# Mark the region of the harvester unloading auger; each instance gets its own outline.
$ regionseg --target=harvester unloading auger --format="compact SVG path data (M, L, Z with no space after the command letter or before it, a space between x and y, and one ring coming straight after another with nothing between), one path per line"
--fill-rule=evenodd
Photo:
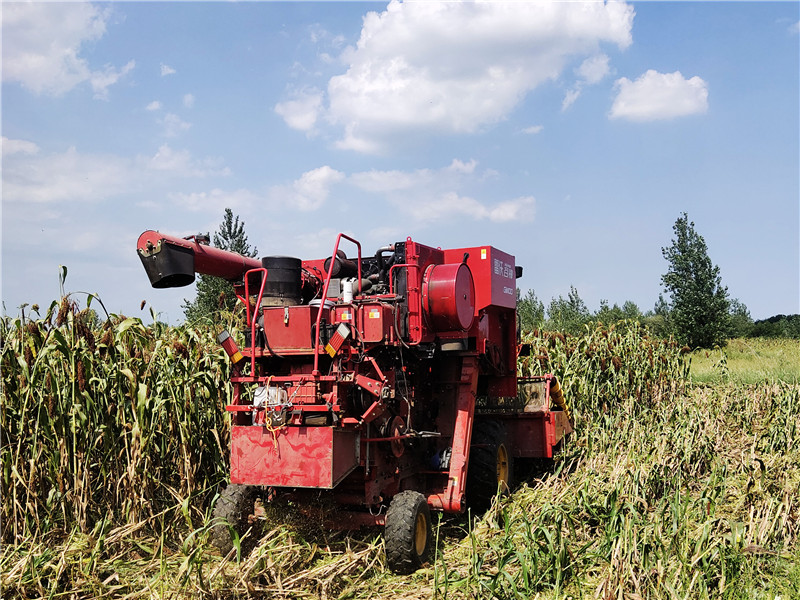
M554 448L572 430L569 413L555 376L517 377L518 342L516 308L516 280L522 273L513 256L490 246L450 249L432 248L406 238L364 257L359 241L339 233L330 258L311 260L280 256L255 259L211 247L201 237L182 238L147 230L138 239L138 252L153 287L188 286L197 272L229 279L246 309L245 340L241 349L226 331L218 339L232 361L230 484L221 494L215 508L214 542L224 554L232 547L231 529L242 535L250 525L256 501L283 495L300 505L317 503L322 490L337 505L336 521L340 527L384 526L388 566L398 573L411 572L428 560L432 549L431 510L453 513L487 508L498 491L511 485L514 460L553 457ZM343 239L353 243L358 255L350 259L339 247Z

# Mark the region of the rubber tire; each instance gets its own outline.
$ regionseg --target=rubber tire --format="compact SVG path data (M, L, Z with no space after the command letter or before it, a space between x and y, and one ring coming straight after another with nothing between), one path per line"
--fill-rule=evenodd
M430 559L432 548L432 533L431 514L425 495L412 490L406 490L394 496L387 511L385 523L385 542L387 563L391 571L397 574L409 574L415 571Z
M252 526L249 517L253 514L255 501L259 495L256 487L237 484L230 484L220 493L213 510L213 525L211 531L211 541L224 557L234 548L231 527L241 539ZM246 554L255 544L254 536L249 536L240 546L242 555Z
M513 459L506 438L506 432L503 423L497 420L481 420L475 422L471 445L466 487L467 504L475 511L484 512L490 507L498 491L502 493L508 493L513 483ZM505 485L500 486L501 479L498 471L500 462L505 464L504 469L508 475L502 478Z

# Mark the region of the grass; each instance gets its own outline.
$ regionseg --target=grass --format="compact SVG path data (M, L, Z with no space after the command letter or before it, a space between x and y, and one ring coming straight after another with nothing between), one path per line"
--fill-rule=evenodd
M221 557L208 541L214 491L224 478L227 425L220 405L226 393L227 364L210 330L146 326L138 319L112 318L92 331L72 304L60 302L43 317L2 321L2 541L0 577L3 598L339 598L538 599L600 598L604 600L800 598L800 394L797 342L732 341L723 354L691 355L691 368L674 343L653 339L636 326L589 330L577 337L539 333L528 338L533 353L519 365L526 375L549 370L557 374L575 413L576 431L552 467L530 478L480 518L447 518L438 523L436 561L410 576L394 576L386 569L380 530L346 535L313 528L285 508L268 509L257 548L245 558ZM718 378L701 378L703 361L717 362Z
M691 380L696 383L714 384L731 382L745 384L756 384L766 381L800 382L800 340L790 339L743 338L730 340L726 347L712 350L697 350L691 354Z

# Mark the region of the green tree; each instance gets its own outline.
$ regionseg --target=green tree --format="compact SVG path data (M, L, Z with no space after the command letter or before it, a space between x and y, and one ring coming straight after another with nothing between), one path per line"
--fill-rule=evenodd
M607 299L600 300L600 307L593 317L594 320L606 324L613 324L622 321L641 321L643 316L637 305L631 301L626 301L621 308L617 303L610 307Z
M643 317L643 323L650 331L654 335L664 338L674 334L670 328L669 317L670 306L662 294L659 294L658 299L652 311L647 311Z
M573 334L579 334L582 330L584 325L590 319L591 314L583 300L580 297L577 290L574 286L570 286L570 291L566 299L561 296L552 299L549 305L547 313L548 317L546 324L547 329L555 331L562 331Z
M759 320L754 322L751 332L751 337L793 338L797 339L800 338L800 314L787 315L779 314L764 320Z
M517 288L517 310L520 320L521 331L530 332L536 329L541 329L545 320L545 311L543 303L537 297L533 289L528 291L524 298L520 298L520 292Z
M187 320L192 321L207 319L216 321L221 310L232 311L236 305L237 299L232 284L225 280L217 277L202 274L197 277L196 283L197 295L193 301L185 300L182 307ZM255 247L251 248L244 230L244 222L240 220L238 215L235 216L230 208L226 208L223 219L218 231L213 234L213 245L218 248L231 251L249 257L255 257L258 251Z
M730 319L730 327L729 336L739 338L748 337L752 334L754 324L748 309L744 304L737 299L731 299L729 311Z
M675 236L670 247L662 248L662 254L669 264L668 272L660 278L669 298L668 325L680 342L689 346L707 348L725 344L730 325L728 292L726 287L722 285L719 267L712 264L705 241L695 230L694 223L689 221L687 214L683 213L676 221L673 227Z

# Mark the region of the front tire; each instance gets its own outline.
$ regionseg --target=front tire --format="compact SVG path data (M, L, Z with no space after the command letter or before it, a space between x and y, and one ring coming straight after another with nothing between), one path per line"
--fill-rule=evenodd
M386 515L385 530L385 539L387 562L390 569L396 574L409 574L421 567L430 557L432 546L432 530L430 510L424 495L416 491L409 490L398 493L392 500Z
M233 549L236 535L240 541L253 526L255 506L255 502L258 497L257 488L253 486L230 484L221 492L213 509L213 525L211 531L211 541L224 557ZM255 536L251 534L247 540L240 544L240 555L245 553L255 545Z

